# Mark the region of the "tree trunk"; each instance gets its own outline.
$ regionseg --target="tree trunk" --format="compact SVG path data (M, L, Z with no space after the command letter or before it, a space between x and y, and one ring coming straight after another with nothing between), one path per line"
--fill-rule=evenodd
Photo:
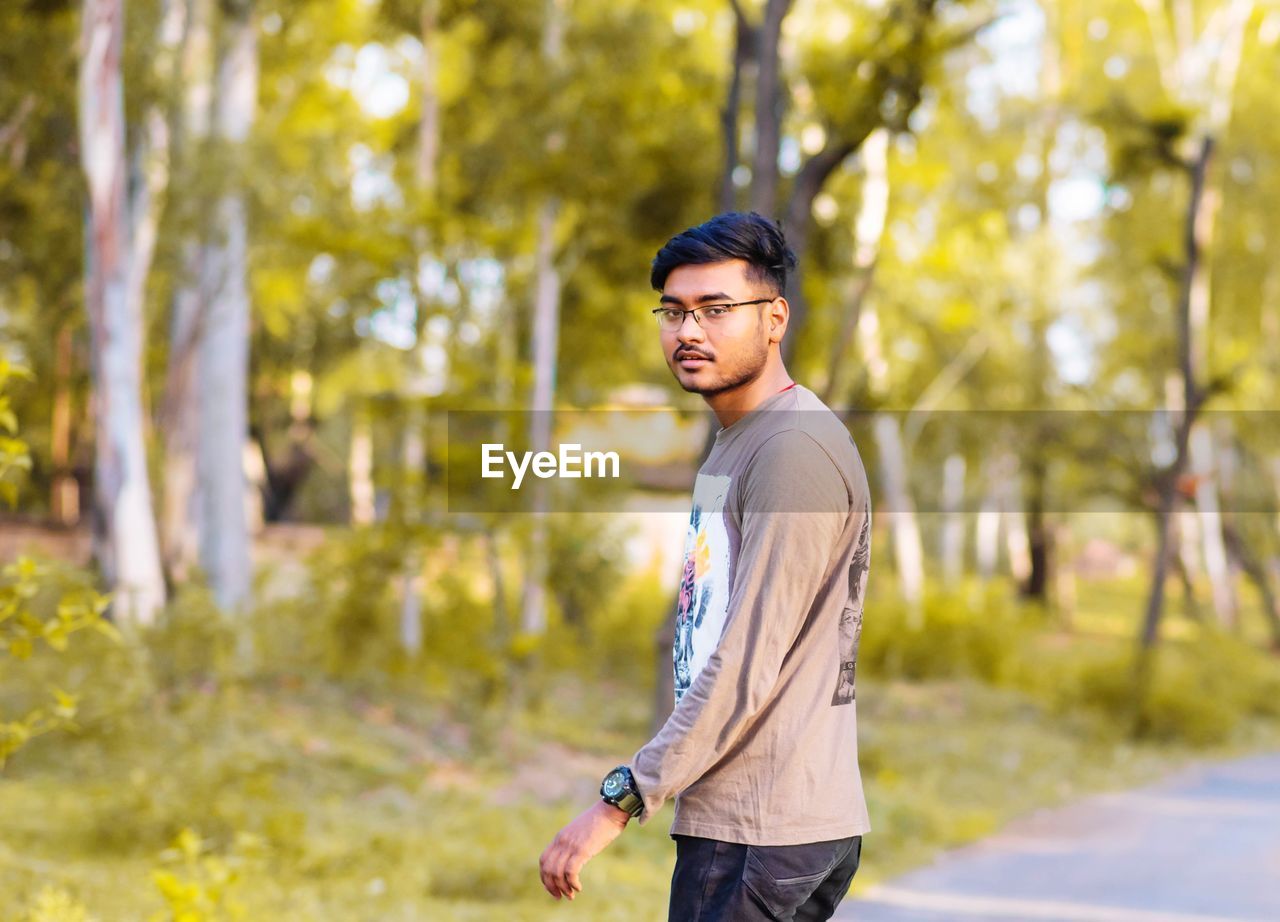
M423 56L421 75L421 113L419 121L416 178L423 216L434 213L439 139L439 102L437 90L436 31L436 0L423 0L420 11L420 38ZM411 391L409 398L411 402L403 434L402 463L405 477L401 496L408 525L419 515L425 497L426 447L423 435L427 420L425 404L418 399L419 393ZM409 541L406 547L401 583L400 638L402 650L413 659L421 653L423 641L422 604L424 554L415 542ZM415 238L418 298L416 324L420 349L428 348L424 338L429 298L420 283L430 255L426 221L421 219Z
M1152 582L1139 640L1142 650L1147 651L1157 642L1163 602L1163 582L1168 568L1170 519L1176 496L1177 483L1187 469L1189 434L1207 393L1203 383L1207 370L1207 340L1211 291L1207 251L1212 242L1219 192L1208 184L1216 138L1229 126L1247 24L1254 10L1254 0L1231 0L1220 17L1211 18L1208 27L1221 31L1201 38L1213 50L1191 46L1190 28L1168 30L1163 5L1147 1L1142 4L1151 22L1163 89L1171 98L1184 103L1186 94L1201 91L1209 98L1200 139L1187 165L1190 187L1183 234L1185 258L1177 306L1179 365L1184 388L1184 410L1178 429L1178 453L1170 469L1161 478L1157 516L1158 548ZM1211 87L1186 86L1186 77L1198 70L1193 59L1211 52Z
M199 562L201 502L197 469L200 424L196 366L203 311L202 273L203 245L195 231L188 231L180 245L180 265L171 302L165 395L162 409L164 450L162 535L166 570L175 584L187 581ZM207 0L187 0L186 35L183 42L182 68L183 96L174 118L172 131L174 159L183 176L191 175L208 139L211 118L212 70L211 3ZM199 194L186 189L187 196Z
M402 452L403 482L401 494L406 527L411 528L421 511L425 472L426 444L423 434L425 415L420 402L412 398L403 435ZM401 579L400 637L402 649L411 658L418 656L422 651L423 635L421 596L424 588L423 573L424 557L416 542L407 541L404 566Z
M1215 613L1220 624L1225 628L1231 629L1237 626L1237 601L1223 534L1224 523L1220 509L1217 485L1215 481L1212 435L1202 421L1193 427L1189 442L1190 456L1189 461L1196 480L1195 495L1206 570L1210 581Z
M1195 542L1191 535L1198 534L1195 528L1197 517L1194 512L1175 512L1173 519L1171 541L1176 549L1172 554L1170 564L1176 571L1182 590L1183 614L1190 621L1199 622L1201 618L1195 587L1196 567Z
M807 161L796 176L782 222L784 235L797 260L797 267L788 282L787 296L790 308L787 334L782 344L783 362L791 363L807 318L807 305L803 290L803 276L814 200L831 174L857 147L857 142L833 137L822 150Z
M909 462L905 454L898 417L890 412L876 414L873 429L879 453L882 484L893 541L894 555L901 591L909 610L909 624L914 630L923 626L923 550L918 523L908 481Z
M201 263L201 246L193 239L187 239L182 246L182 267L185 277L175 290L171 309L169 354L163 416L165 421L164 502L163 530L166 566L171 579L178 583L187 581L199 560L201 505L196 461L199 444L199 407L196 370L201 308L201 296L197 280Z
M1190 434L1205 396L1200 384L1204 363L1202 339L1207 321L1207 291L1204 285L1203 252L1213 223L1205 211L1209 206L1204 193L1214 147L1213 138L1206 136L1201 141L1199 153L1191 169L1191 189L1184 226L1184 251L1186 255L1178 304L1178 335L1179 359L1183 388L1182 408L1176 428L1176 454L1172 466L1159 477L1157 515L1157 547L1150 588L1139 640L1142 650L1150 649L1157 641L1164 600L1164 583L1167 575L1171 550L1171 519L1177 494L1177 486L1188 466Z
M113 613L119 620L147 623L154 621L165 600L143 433L142 361L145 324L140 302L131 299L131 246L126 184L125 122L121 61L123 41L123 4L117 0L85 0L83 7L79 96L80 152L88 188L85 297L92 340L95 430L94 551L114 597Z
M1003 514L1006 522L1006 546L1011 575L1015 584L1024 588L1031 573L1031 556L1026 517L1023 511L1016 506L1016 495L1009 497Z
M785 95L781 76L780 43L782 24L791 7L791 0L766 0L763 20L759 32L759 46L755 109L755 141L751 204L753 210L767 217L776 217L777 197L779 174L778 161L781 137L781 125Z
M559 211L559 201L550 196L539 211L535 260L535 294L532 340L534 375L530 425L531 449L536 452L549 450L555 395L561 282L555 259L555 227ZM547 625L546 600L546 483L540 479L533 486L532 530L522 588L521 628L526 634L543 635ZM547 0L547 16L542 45L542 59L548 68L558 67L562 50L565 0Z
M50 426L51 438L51 462L53 466L53 479L50 504L54 519L59 525L69 526L78 522L80 514L80 502L79 485L72 471L71 454L72 414L72 394L71 381L73 357L71 326L65 323L59 328L56 343L55 370L55 392Z
M882 127L872 132L859 148L864 170L859 209L855 224L855 243L853 263L854 287L849 306L842 316L840 329L834 341L823 398L828 403L839 398L844 383L842 373L845 358L858 325L863 305L870 288L884 233L890 189L887 166L889 131ZM796 222L801 217L797 215L791 218Z
M1039 410L1049 404L1048 389L1055 372L1048 344L1052 299L1045 287L1028 293L1031 309L1032 363L1028 379L1030 404L1037 421L1036 432L1022 450L1022 463L1027 473L1025 500L1027 513L1028 573L1020 588L1023 597L1045 604L1049 603L1049 585L1053 577L1053 536L1055 530L1046 510L1048 448L1056 436ZM1044 11L1046 23L1041 42L1041 95L1045 102L1039 141L1040 170L1035 185L1036 227L1030 235L1036 276L1044 283L1053 277L1054 268L1051 263L1059 249L1053 245L1049 193L1054 180L1053 150L1057 143L1061 113L1060 101L1063 84L1060 49L1060 18L1056 2L1046 0Z
M348 479L350 510L350 523L357 528L372 525L375 518L375 501L372 477L373 452L372 437L372 423L368 408L363 405L354 410L348 460Z
M943 580L946 585L953 586L959 583L963 575L964 551L964 515L962 511L965 487L965 461L964 456L954 452L945 459L943 470L943 493L942 498L944 519L940 541L940 555Z
M722 134L724 145L724 158L721 176L717 191L718 209L720 213L735 211L737 198L734 173L738 165L739 147L739 117L741 105L741 90L743 73L748 63L754 60L757 34L747 19L738 0L731 0L734 14L735 38L730 80L726 101L721 113Z
M993 578L999 559L999 540L1001 520L1001 491L1008 456L1002 455L986 458L986 482L984 502L975 519L975 551L979 576L984 582Z
M1280 605L1272 588L1269 573L1259 558L1251 551L1248 543L1238 529L1229 523L1224 523L1222 532L1226 549L1239 562L1242 569L1258 592L1263 614L1271 634L1273 650L1280 652Z
M1052 576L1051 561L1053 556L1052 525L1048 522L1045 503L1047 473L1045 469L1046 460L1043 445L1034 447L1029 453L1026 461L1028 469L1028 481L1026 495L1025 539L1026 543L1026 575L1020 586L1023 597L1045 603L1049 601L1048 588Z
M560 279L554 260L554 234L558 203L551 198L543 206L539 218L533 334L534 384L531 408L531 450L537 452L550 450L558 339ZM524 580L521 625L523 632L541 635L547 624L545 586L547 562L546 556L545 483L540 479L533 484L533 528Z
M436 0L423 0L420 13L420 35L423 51L422 76L422 104L418 135L417 180L420 190L429 193L435 189L439 140L439 104L437 91L436 32Z
M222 192L215 208L213 234L204 254L207 299L197 349L200 428L197 467L201 498L201 560L219 606L229 610L243 609L250 603L251 581L250 539L245 506L246 482L243 454L248 434L248 399L247 394L249 321L247 201L239 175L245 166L243 149L255 116L258 88L257 36L250 3L226 4L225 35L218 62L214 129L219 142L239 164L221 179Z

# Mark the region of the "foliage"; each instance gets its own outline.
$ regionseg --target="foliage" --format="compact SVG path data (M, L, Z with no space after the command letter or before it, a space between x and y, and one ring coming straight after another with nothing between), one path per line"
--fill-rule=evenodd
M225 855L220 855L192 829L184 828L177 836L171 848L161 854L162 861L171 867L153 871L153 880L165 900L167 912L154 916L155 922L215 922L248 918L244 905L234 896L245 866L255 864L262 851L262 842L256 835L239 833Z
M22 556L0 569L0 656L28 660L40 645L56 653L66 652L70 634L91 629L118 640L114 627L103 618L109 599L87 588L60 593L47 591L49 570L27 556ZM27 709L18 716L0 719L0 769L12 754L34 737L69 726L77 713L78 696L55 686L50 688L51 702ZM16 437L18 423L4 390L9 377L30 377L26 371L0 359L0 427L11 433L9 438L0 438L0 485L10 502L17 496L17 484L8 478L13 471L28 469L30 462L25 444Z
M919 623L913 626L907 604L894 597L870 599L858 652L858 670L876 677L916 680L956 678L975 678L995 685L1008 679L1023 649L1031 626L1026 612L1020 610L1004 589L986 591L979 604L956 592L933 592L925 599Z
M909 626L906 606L891 597L869 604L859 652L859 676L915 681L972 680L1019 690L1061 718L1087 725L1091 734L1111 740L1126 737L1199 746L1223 743L1251 719L1274 720L1280 715L1280 666L1271 654L1206 622L1157 651L1145 686L1139 683L1135 654L1127 638L1062 633L1032 609L1020 609L1005 589L983 593L980 604L966 594L933 592L926 598L920 627ZM1108 599L1108 604L1132 604L1132 594Z
M198 597L186 596L169 623L124 638L141 653L103 658L87 644L69 647L65 667L94 663L96 688L130 688L137 670L148 671L149 695L122 695L119 706L75 735L37 740L16 757L0 794L0 809L8 818L0 837L0 916L64 922L94 917L172 919L335 918L551 919L558 908L539 888L535 860L555 830L589 803L601 774L645 741L650 695L627 678L579 675L577 665L532 674L547 685L538 708L489 707L500 732L485 733L464 684L442 691L421 684L422 671L402 674L394 686L355 672L328 679L264 659L260 672L243 676L228 656L197 657L202 645L219 645ZM1142 781L1203 750L1167 742L1132 742L1106 730L1106 720L1063 719L1039 694L965 678L903 681L872 676L859 677L860 760L873 816L881 832L854 890L990 831L1017 813L1099 788ZM583 911L593 919L623 921L661 914L670 873L669 807L650 826L633 828L586 869ZM449 662L457 649L441 645L425 655L458 679L466 668ZM633 657L649 649L646 635L632 633ZM606 619L622 618L629 589Z
M6 392L9 378L14 377L31 379L32 375L24 368L13 365L7 360L0 356L0 495L10 507L16 505L19 493L18 475L31 469L31 459L27 444L18 437L18 421L13 409L10 395Z

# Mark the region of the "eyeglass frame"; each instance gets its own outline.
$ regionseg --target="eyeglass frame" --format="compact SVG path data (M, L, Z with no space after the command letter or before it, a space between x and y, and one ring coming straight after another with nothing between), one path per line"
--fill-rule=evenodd
M657 318L660 329L664 329L662 314L669 311L680 311L682 315L678 324L670 328L673 332L683 327L685 315L692 314L697 325L703 327L698 312L714 308L725 308L732 309L743 306L770 303L778 300L783 296L779 295L771 298L750 300L738 302L716 303L703 305L690 309L686 309L669 306L662 306L654 309L650 312Z

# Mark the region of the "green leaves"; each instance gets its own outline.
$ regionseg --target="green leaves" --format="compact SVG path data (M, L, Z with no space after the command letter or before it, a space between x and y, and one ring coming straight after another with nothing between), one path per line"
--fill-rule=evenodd
M50 570L31 557L23 554L0 570L0 650L17 660L29 660L42 645L58 654L67 650L71 634L91 629L120 642L118 631L103 618L110 598L90 588L76 588L65 592L51 587ZM0 768L6 759L34 737L70 725L77 711L78 697L54 686L51 690L52 704L0 723ZM18 496L18 484L8 477L12 471L30 471L31 459L25 443L16 437L18 421L3 390L10 378L33 378L28 370L0 358L0 426L11 434L0 438L0 494L13 506Z
M168 913L152 916L155 922L214 922L247 918L245 906L236 897L236 890L246 870L260 861L263 844L261 838L251 833L237 832L230 846L221 854L195 830L188 827L181 830L170 847L161 853L161 861L170 866L152 869L152 880L167 904Z

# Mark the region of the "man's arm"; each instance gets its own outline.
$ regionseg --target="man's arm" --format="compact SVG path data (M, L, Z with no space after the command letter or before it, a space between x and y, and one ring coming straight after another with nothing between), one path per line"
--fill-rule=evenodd
M864 497L851 497L843 476L818 442L799 430L787 430L768 439L758 450L741 477L742 518L740 547L726 622L717 647L657 735L634 755L630 765L645 806L638 823L645 825L665 801L687 787L721 759L771 697L784 660L824 582L831 577L832 553L851 509L863 509Z

